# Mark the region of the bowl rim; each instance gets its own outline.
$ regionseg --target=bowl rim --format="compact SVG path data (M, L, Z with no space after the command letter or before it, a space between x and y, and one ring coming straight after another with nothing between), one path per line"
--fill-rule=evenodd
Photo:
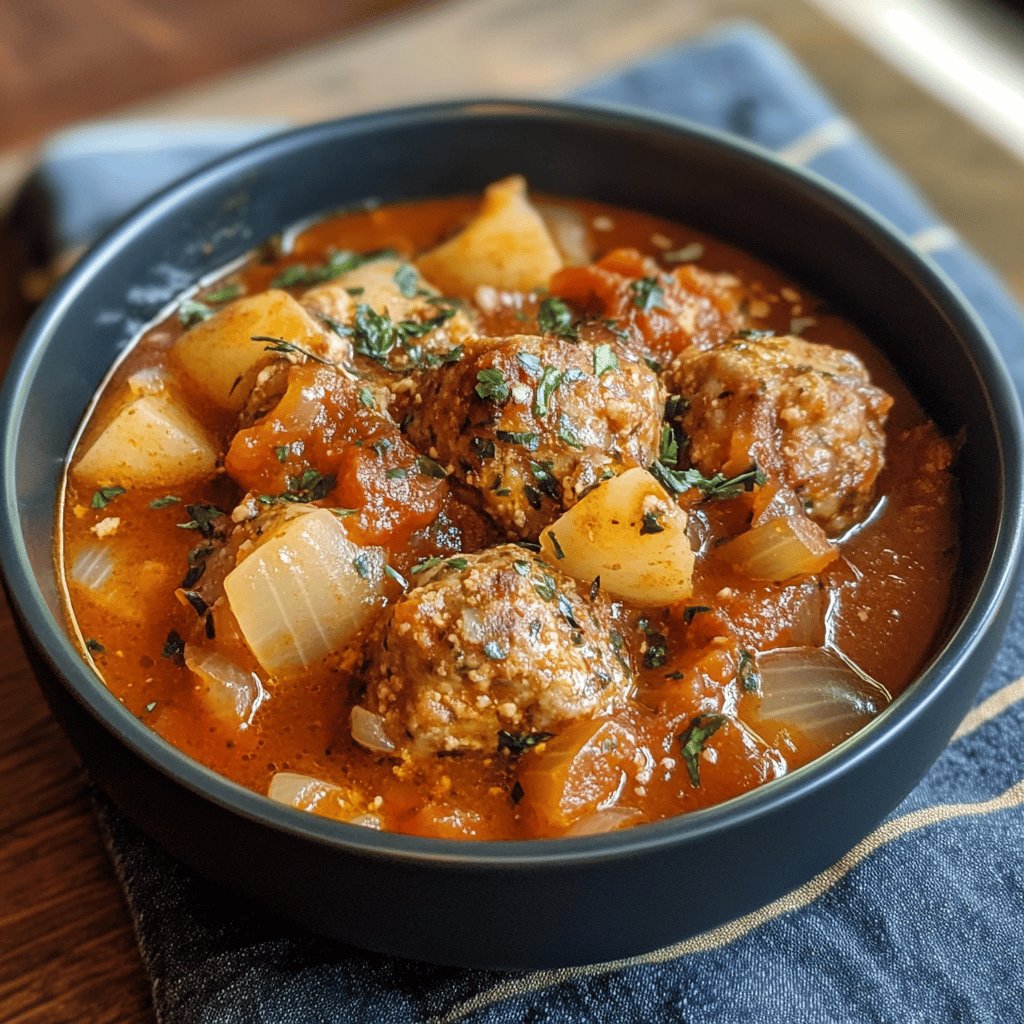
M908 238L864 203L812 171L789 164L760 146L693 122L624 105L507 98L474 98L407 106L315 123L278 132L211 161L138 205L91 247L30 320L16 349L0 393L0 450L2 454L4 530L0 531L0 562L14 613L62 685L106 729L147 764L197 796L258 825L355 855L429 865L526 870L601 862L694 841L748 823L825 787L897 738L951 685L998 617L1015 579L1024 528L1021 462L1024 426L1016 391L994 341L964 297L932 259L914 249ZM794 772L722 803L620 831L592 836L521 840L435 839L367 829L297 811L223 777L172 746L119 702L85 662L62 623L51 612L35 580L20 527L15 479L15 449L28 386L62 320L110 257L125 247L170 209L269 158L305 149L326 138L444 122L483 122L494 116L540 122L566 118L599 128L682 137L725 148L735 156L789 178L829 207L830 213L856 222L886 258L920 283L962 339L986 387L981 396L997 429L1001 470L999 524L973 599L925 668L879 716L840 745Z

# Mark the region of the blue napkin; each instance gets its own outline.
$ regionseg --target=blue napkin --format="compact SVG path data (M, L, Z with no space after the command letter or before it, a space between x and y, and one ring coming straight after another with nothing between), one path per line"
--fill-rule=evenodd
M317 939L210 887L146 840L100 797L99 814L133 916L160 1020L166 1024L298 1024L373 1021L491 1024L502 1022L823 1022L1004 1022L1024 1020L1024 684L1024 600L1018 598L1006 642L974 708L925 780L887 820L836 865L777 902L692 940L626 961L583 968L506 974L445 968L382 957ZM944 267L983 316L1024 391L1024 319L991 271L954 236L773 40L752 27L737 26L695 40L583 89L577 99L623 103L679 115L742 135L819 172L876 207ZM75 164L53 160L36 174L36 189L63 191L69 176L92 176L75 194L97 187L114 153ZM52 236L67 245L82 222L67 210Z

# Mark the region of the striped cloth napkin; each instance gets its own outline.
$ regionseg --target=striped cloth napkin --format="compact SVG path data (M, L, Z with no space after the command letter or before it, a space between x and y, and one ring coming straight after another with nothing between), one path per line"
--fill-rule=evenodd
M902 806L837 864L776 902L695 938L630 960L571 969L510 973L458 970L387 958L330 943L299 932L251 905L224 896L163 854L98 797L100 819L132 913L160 1020L166 1024L295 1024L405 1021L444 1024L670 1021L687 1022L1007 1022L1024 1020L1024 682L1016 678L1024 661L1024 600L1017 600L1006 642L971 711L934 767ZM623 103L684 117L743 136L825 176L879 210L950 275L982 316L1004 353L1019 387L1024 388L1024 319L995 277L859 134L779 45L755 28L735 25L615 74L583 90L576 99ZM33 188L64 216L50 225L51 237L67 245L84 215L67 202L110 171L110 139L94 160L70 139L38 171ZM141 164L135 190L158 186ZM175 171L190 163L185 148L177 151Z

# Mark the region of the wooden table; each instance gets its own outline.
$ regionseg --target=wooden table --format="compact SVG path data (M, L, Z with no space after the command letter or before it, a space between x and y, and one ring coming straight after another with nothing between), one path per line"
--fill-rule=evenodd
M466 0L432 5L402 18L314 47L254 70L240 71L196 89L150 100L129 112L140 117L282 118L303 121L414 100L471 94L558 95L601 72L728 17L760 20L782 38L883 150L904 167L953 226L998 268L1018 296L1024 298L1024 165L885 65L881 60L799 0L648 0L628 4L614 0ZM139 963L128 917L92 821L85 783L70 748L50 718L17 645L7 607L0 616L0 767L6 799L0 805L0 1019L8 1024L151 1022L149 986ZM25 312L10 291L0 293L0 353L5 361ZM25 151L0 152L0 182L11 183L28 162ZM9 255L0 251L0 281L10 280Z

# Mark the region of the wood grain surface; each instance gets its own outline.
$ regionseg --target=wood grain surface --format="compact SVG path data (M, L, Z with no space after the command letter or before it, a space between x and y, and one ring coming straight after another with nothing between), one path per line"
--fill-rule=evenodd
M126 112L143 117L278 117L304 121L417 99L468 94L558 95L591 77L726 17L759 19L786 42L880 146L917 181L934 204L1006 277L1019 297L1024 297L1024 203L1024 166L798 0L562 0L465 0L430 5L407 17L361 30L349 39L323 41L290 56L146 102ZM0 766L5 798L0 804L0 1024L139 1024L153 1020L149 988L140 964L126 910L93 823L84 777L32 681L5 604L0 611ZM0 238L0 367L4 367L26 312L15 294L16 256ZM67 3L0 3L0 118L13 116L5 105L11 69L2 63L9 56L11 11L72 9ZM79 12L101 11L118 32L136 31L126 9L172 12L174 3L129 4L127 0L77 0ZM54 95L54 124L78 116L75 98ZM0 166L12 177L26 164L27 152L0 152ZM331 3L319 6L323 34L336 31ZM118 64L122 99L137 65L127 61ZM168 79L139 79L133 96L168 84ZM229 46L220 70L237 66L242 57ZM75 40L69 35L62 60L76 60ZM210 59L191 75L209 75L216 63ZM94 25L82 28L81 45L87 45ZM171 49L188 44L179 36ZM295 2L273 8L292 11Z

